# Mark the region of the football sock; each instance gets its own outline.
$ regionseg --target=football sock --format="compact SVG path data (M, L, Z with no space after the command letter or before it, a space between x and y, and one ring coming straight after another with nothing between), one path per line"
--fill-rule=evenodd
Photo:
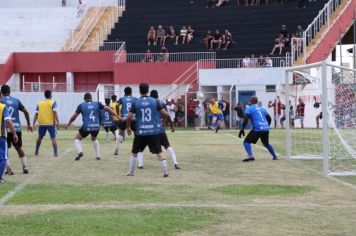
M270 144L266 145L265 146L273 157L273 158L277 158L277 157L275 153L272 145Z
M74 140L74 141L77 151L78 154L83 152L82 145L81 144L81 140L77 139Z
M251 144L246 142L243 142L243 147L244 145L245 150L249 157L253 157L252 148L251 149Z
M143 166L143 152L139 152L137 155L138 163L138 165L139 167Z
M116 148L119 152L119 146L121 142L122 138L122 137L123 136L119 135L119 131L117 129L115 132L115 140Z
M178 165L178 164L175 153L172 147L168 147L167 150L168 153L173 162L173 163Z
M20 160L24 169L25 168L27 167L27 160L26 156L22 156L24 157L20 157Z
M161 160L160 162L160 166L162 170L163 174L168 175L168 169L166 160Z
M216 122L211 122L211 127L215 129L216 127Z
M53 145L53 150L55 155L59 154L58 153L58 150L57 145Z
M99 150L100 152L99 148L99 144L98 140L94 140L96 141L92 141L92 144L95 151L96 157L100 157Z
M7 172L8 171L11 171L11 168L10 163L8 158L6 161L5 167Z
M136 157L132 155L131 154L130 161L130 169L129 170L131 174L134 174L136 159Z
M109 134L111 134L109 132L105 132L106 137L106 141L109 142L110 140Z
M38 154L39 153L39 149L41 144L36 143L35 152L36 153Z

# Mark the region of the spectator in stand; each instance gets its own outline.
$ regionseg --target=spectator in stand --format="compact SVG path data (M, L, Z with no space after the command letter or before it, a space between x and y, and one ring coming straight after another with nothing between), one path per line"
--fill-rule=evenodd
M279 50L279 55L281 55L284 48L285 48L285 44L286 40L283 35L284 34L280 34L278 38L275 39L275 44L270 55L274 55L275 52L278 48Z
M234 42L233 39L232 34L228 31L230 30L225 29L225 31L223 37L222 45L224 46L223 49L223 50L227 50L228 46L232 44Z
M149 47L151 44L152 42L155 46L156 44L156 31L153 26L151 26L148 32L147 36L147 40Z
M274 128L277 128L278 120L280 119L281 113L282 104L278 95L277 97L273 103L271 102L273 101L269 101L268 106L269 108L273 107L274 121Z
M278 33L282 34L285 40L285 46L288 47L290 42L289 33L287 29L286 25L282 25L281 28L280 32Z
M206 8L213 7L216 5L216 0L205 0L205 6Z
M66 0L62 0L62 7L66 7Z
M265 62L265 67L273 67L273 63L272 59L267 56L266 55Z
M169 60L169 56L168 49L164 46L162 46L159 58L159 61L164 62L168 62Z
M176 35L176 41L175 43L177 46L180 38L183 45L184 44L186 40L187 34L187 29L185 25L183 25L181 31L180 29L180 33L177 37Z
M298 25L294 37L297 49L298 48L302 47L301 46L301 44L303 40L303 35L304 31L301 26L302 25Z
M228 2L227 0L218 0L218 1L215 6L218 7L219 7Z
M167 40L167 38L170 40L175 40L176 36L176 34L173 26L171 25L169 28L169 29L165 37L164 42L165 45L165 41Z
M147 49L146 53L144 55L144 60L142 61L147 62L153 62L154 61L153 56L150 50L151 49Z
M260 55L259 59L258 60L258 67L265 67L266 66L266 62L263 56L264 55Z
M216 30L210 43L210 49L214 49L214 44L218 44L218 48L216 48L220 50L222 42L222 35L221 35L219 30Z
M210 49L211 40L213 39L213 36L211 31L209 30L208 30L205 37L204 36L203 42L205 46L206 49Z
M187 41L186 39L188 45L189 44L190 44L194 36L194 31L191 26L188 26L187 31Z
M249 67L254 68L257 66L257 59L256 59L254 54L251 54L250 63Z
M163 25L159 25L157 30L156 33L156 39L155 43L158 44L159 42L159 45L163 45L164 47L165 41L165 31L162 26Z
M301 128L304 128L304 121L305 103L304 103L302 98L300 98L298 99L299 105L298 103L296 111L296 115L295 119L299 119L300 120Z
M242 62L242 67L246 68L250 67L250 58L247 56L246 55Z

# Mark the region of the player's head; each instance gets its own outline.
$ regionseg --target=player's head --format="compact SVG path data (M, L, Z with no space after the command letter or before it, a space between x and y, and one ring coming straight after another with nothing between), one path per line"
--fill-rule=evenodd
M117 96L116 95L112 95L111 98L112 101L115 102L117 101Z
M49 90L45 90L44 95L46 99L51 99L52 97L52 92Z
M303 102L303 100L300 96L298 100L300 103Z
M111 101L110 98L105 98L105 103L108 107L109 106Z
M158 91L156 90L151 90L150 95L150 97L157 99L158 99Z
M1 95L5 96L10 95L10 87L7 85L2 85L1 88Z
M92 95L89 93L85 93L84 96L84 100L88 102L91 101L92 101Z
M252 96L254 97L251 97L250 102L251 105L258 104L258 98L256 96Z
M131 87L126 87L124 90L124 92L125 96L129 96L132 95L132 91Z
M140 94L143 95L147 95L149 92L149 85L145 83L141 83L139 86Z
M211 98L210 101L211 104L214 104L215 103L215 99L213 98Z

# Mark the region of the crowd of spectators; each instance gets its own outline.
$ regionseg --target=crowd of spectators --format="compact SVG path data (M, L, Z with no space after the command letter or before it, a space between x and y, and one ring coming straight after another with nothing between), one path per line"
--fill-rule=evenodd
M167 31L164 29L162 25L159 25L156 30L154 26L151 26L148 31L147 36L147 42L148 46L153 45L159 45L164 46L168 40L169 41L170 41L176 45L181 44L189 44L191 43L193 38L194 38L194 31L192 27L190 26L186 27L184 24L182 27L179 31L176 31L172 25L171 25Z
M217 28L213 34L212 31L208 30L203 40L204 45L206 49L208 49L212 50L216 49L221 50L219 49L225 50L233 43L235 43L232 35L227 28L222 35L218 29Z
M271 58L267 56L265 57L262 55L261 54L259 58L257 58L253 55L255 54L251 54L251 56L244 56L246 57L242 60L241 67L248 68L265 67L273 67L273 62Z
M301 24L297 26L296 32L290 35L287 29L286 25L282 25L277 38L275 39L275 43L270 54L270 55L274 55L277 51L280 56L286 48L294 47L294 51L295 50L301 46L302 39L304 30L302 29Z

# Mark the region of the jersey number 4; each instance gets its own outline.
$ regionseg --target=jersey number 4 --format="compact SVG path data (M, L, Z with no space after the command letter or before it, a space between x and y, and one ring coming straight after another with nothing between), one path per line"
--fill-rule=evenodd
M150 122L152 119L152 110L149 108L142 108L141 111L142 118L142 122Z
M95 122L96 116L94 115L94 111L90 111L92 112L90 113L89 118L93 120L93 122Z

